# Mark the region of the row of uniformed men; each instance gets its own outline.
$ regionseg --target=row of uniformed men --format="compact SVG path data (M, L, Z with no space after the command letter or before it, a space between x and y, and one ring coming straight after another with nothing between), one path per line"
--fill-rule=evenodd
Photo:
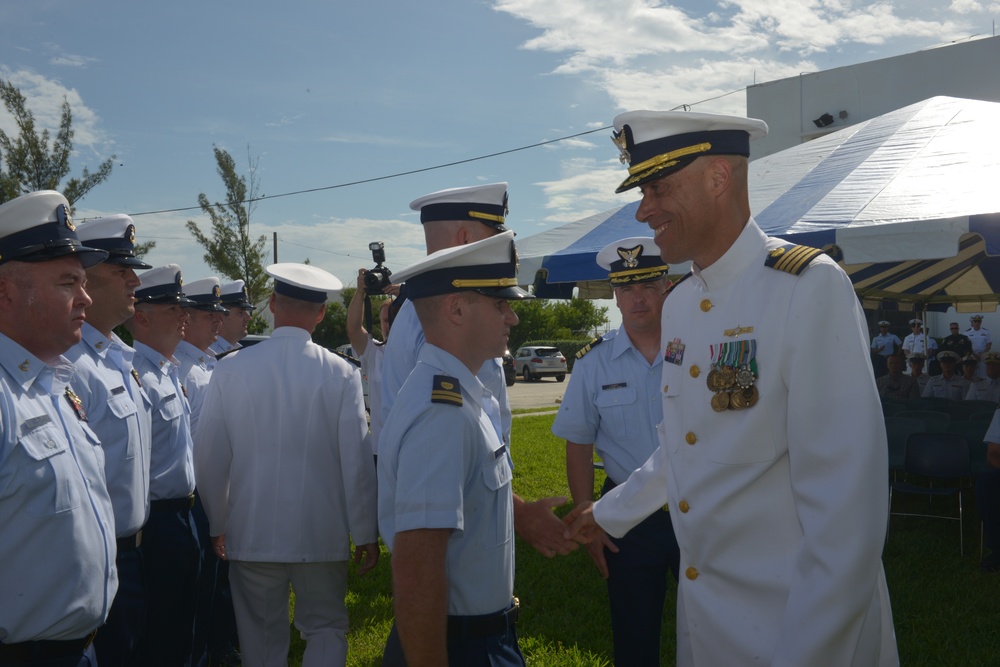
M1000 403L1000 353L986 352L980 359L971 354L961 358L955 352L946 351L938 353L937 358L941 368L941 374L929 375L923 372L926 360L923 354L913 354L907 360L911 371L909 376L916 388L898 395L888 396L902 398L930 397L945 398L956 400L976 400ZM902 355L894 354L887 359L889 374L878 379L881 394L884 387L901 373L902 365ZM981 363L985 369L986 377L981 377L976 374ZM961 361L961 372L957 370Z
M209 619L219 616L222 636L212 644L219 659L230 650L225 644L235 631L216 588L216 563L202 559L198 533L207 541L207 521L196 521L191 444L192 425L216 357L237 349L253 310L242 280L223 285L214 277L188 284L183 295L180 269L175 264L154 269L135 255L135 226L128 216L119 214L74 225L67 200L54 190L25 194L0 206L0 288L4 313L0 328L0 381L7 399L2 403L0 463L0 519L6 535L0 547L0 600L0 664L53 659L74 665L93 643L100 665L178 665L207 659ZM134 337L134 349L123 342L113 330L124 323Z

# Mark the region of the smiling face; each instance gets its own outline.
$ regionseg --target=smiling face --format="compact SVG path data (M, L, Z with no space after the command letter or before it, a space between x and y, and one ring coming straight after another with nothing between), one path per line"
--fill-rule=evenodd
M670 265L690 260L700 268L707 268L722 256L738 238L750 216L746 195L746 159L735 156L704 156L696 159L689 165L662 178L641 185L642 199L635 218L651 227L662 259Z
M40 262L10 262L0 274L0 309L1 331L44 362L61 354L81 340L81 328L85 320L85 310L93 302L85 291L86 275L78 257L71 256Z

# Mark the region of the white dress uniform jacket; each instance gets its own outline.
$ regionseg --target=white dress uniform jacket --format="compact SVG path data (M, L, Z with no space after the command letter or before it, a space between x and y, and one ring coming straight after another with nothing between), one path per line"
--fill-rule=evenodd
M66 357L78 368L71 383L87 412L89 425L100 438L105 458L105 471L109 493L114 507L116 537L125 537L137 534L149 516L149 487L151 444L151 426L150 401L141 386L138 372L132 374L134 351L113 333L110 340L88 323L83 324L81 341L67 352Z
M863 317L850 281L832 261L821 255L799 276L764 266L768 252L783 243L766 237L751 218L737 241L718 261L679 284L665 301L662 324L663 348L672 343L674 360L663 363L663 421L659 427L660 449L639 469L595 505L595 518L612 535L619 536L668 501L682 555L678 596L677 663L679 667L764 664L780 666L831 665L866 667L898 664L889 600L881 562L887 519L887 443L863 330ZM748 409L714 412L706 378L713 364L711 346L740 340L756 340L759 401ZM816 383L821 367L827 377Z
M0 542L0 642L11 644L32 640L65 640L82 638L104 623L118 585L115 563L116 551L113 508L105 486L104 453L95 434L71 404L66 391L75 368L64 356L48 366L2 333L0 337Z
M228 559L264 562L312 562L347 561L350 556L350 537L359 545L377 541L375 469L370 450L363 445L366 428L360 375L353 366L311 341L309 332L297 327L278 327L268 340L220 360L213 373L196 436L195 457L198 488L210 522L210 535L225 534Z
M415 367L419 353L425 342L423 331L412 302L408 300L401 306L393 323L391 336L387 339L381 380L382 386L382 422L386 420L398 393L410 372ZM486 361L477 374L480 381L496 398L500 407L503 439L506 444L510 445L511 420L512 416L501 358Z

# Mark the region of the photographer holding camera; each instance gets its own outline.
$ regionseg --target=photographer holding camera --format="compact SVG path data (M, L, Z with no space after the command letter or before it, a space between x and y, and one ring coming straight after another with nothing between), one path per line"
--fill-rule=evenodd
M385 261L384 244L379 241L369 244L376 266L372 269L359 269L356 289L347 311L347 332L354 354L360 361L362 373L368 378L370 411L370 442L373 455L377 457L377 443L382 424L381 405L381 386L382 362L384 358L384 344L390 330L390 308L393 302L392 296L398 296L400 286L390 283L391 270L383 266ZM371 294L385 294L391 296L382 302L379 311L379 321L382 334L382 341L375 340L371 332Z

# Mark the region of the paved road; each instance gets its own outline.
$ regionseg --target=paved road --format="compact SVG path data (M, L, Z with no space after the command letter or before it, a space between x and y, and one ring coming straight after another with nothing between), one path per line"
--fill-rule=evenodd
M571 376L567 375L566 380L561 383L552 378L545 378L527 383L522 378L517 378L513 386L507 388L512 410L527 408L549 408L556 410L560 404L556 401L561 399Z

